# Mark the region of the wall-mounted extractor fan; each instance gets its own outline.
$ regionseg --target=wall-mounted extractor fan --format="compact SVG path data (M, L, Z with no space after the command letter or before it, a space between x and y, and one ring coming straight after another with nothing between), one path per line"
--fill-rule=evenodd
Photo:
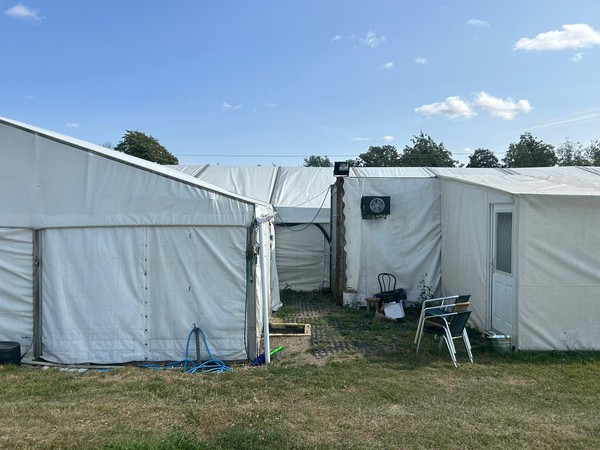
M385 218L385 216L390 214L390 196L363 196L361 199L361 210L363 219L376 218Z

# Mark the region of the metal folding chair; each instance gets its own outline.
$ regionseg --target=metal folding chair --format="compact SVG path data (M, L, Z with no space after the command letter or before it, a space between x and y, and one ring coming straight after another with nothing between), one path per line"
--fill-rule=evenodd
M471 313L470 309L461 311L452 312L426 317L422 328L421 333L426 332L442 337L449 351L454 366L457 367L455 340L462 339L467 351L471 363L473 363L473 359L470 342L465 327ZM417 353L419 352L421 344L421 340L419 336L417 347Z

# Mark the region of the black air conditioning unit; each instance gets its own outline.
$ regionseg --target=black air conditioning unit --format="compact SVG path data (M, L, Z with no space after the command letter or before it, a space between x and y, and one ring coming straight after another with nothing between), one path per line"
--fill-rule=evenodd
M383 218L390 214L390 196L363 196L361 199L361 211L363 219L379 218Z

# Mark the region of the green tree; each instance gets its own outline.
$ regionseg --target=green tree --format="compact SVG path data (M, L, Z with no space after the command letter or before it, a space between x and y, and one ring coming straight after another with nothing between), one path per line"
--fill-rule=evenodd
M415 136L411 139L412 147L407 145L404 149L398 165L406 167L454 167L459 163L452 158L452 153L446 148L442 142L436 143L432 138L421 131L419 136Z
M559 165L562 166L588 166L590 163L586 157L582 144L578 142L573 142L568 139L557 147L556 151Z
M318 156L312 155L307 158L304 158L304 167L332 167L333 165L327 156Z
M127 154L163 165L172 164L178 164L178 159L162 146L156 138L138 131L127 130L122 139L113 149Z
M511 143L508 150L503 159L504 166L509 168L514 167L551 167L557 165L558 159L553 146L535 138L528 131L520 136L519 142Z
M590 165L595 166L600 166L600 141L596 139L596 140L592 141L589 146L585 148L584 153L587 160Z
M499 160L496 156L491 150L482 148L477 148L469 158L469 162L466 167L469 168L499 168L500 166Z
M400 165L400 156L395 146L389 145L384 145L382 146L370 146L367 152L360 154L358 159L353 164L354 166L373 167L392 167Z

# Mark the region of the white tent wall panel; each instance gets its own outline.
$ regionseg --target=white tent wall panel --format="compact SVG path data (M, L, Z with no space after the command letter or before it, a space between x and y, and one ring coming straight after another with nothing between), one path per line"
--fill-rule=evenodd
M105 228L48 229L42 232L42 279L41 300L42 318L42 357L47 360L62 363L114 363L145 360L144 336L147 295L146 290L146 228L131 227L125 228Z
M255 204L243 201L171 178L162 173L169 170L157 165L157 173L68 145L16 128L0 124L0 146L4 160L11 162L0 166L0 222L2 226L30 228L49 228L87 226L156 225L247 225L252 219ZM186 177L178 172L172 171L175 177Z
M277 176L278 168L270 166L232 166L208 165L197 173L196 177L206 182L235 193L260 200L266 203L271 203L272 194Z
M276 226L276 251L279 281L279 285L281 289L289 288L296 291L311 291L329 287L329 264L330 256L329 245L323 233L317 226L303 224L294 226ZM302 252L298 252L298 248L303 248Z
M524 195L521 199L519 222L519 291L518 310L519 348L525 350L570 350L589 349L600 350L600 328L597 323L600 315L600 232L600 196L546 196Z
M277 209L277 221L285 223L317 223L329 225L330 217L330 187L335 181L332 167L278 167L277 181L275 185L271 202Z
M31 230L14 228L0 228L0 340L21 342L22 338L26 336L32 339L33 333L33 234ZM23 352L28 349L22 349Z
M44 229L42 241L42 304L43 358L62 363L108 363L149 360L176 360L183 359L188 334L194 322L204 330L213 356L228 360L245 358L244 337L245 327L246 227L109 227L109 228Z
M442 263L442 294L447 295L470 294L473 312L470 318L471 323L481 330L488 328L490 315L489 300L490 216L490 204L510 204L515 201L514 196L474 185L441 179L441 183Z
M441 273L441 238L440 193L439 180L433 178L407 179L373 178L346 178L344 185L344 209L346 268L346 287L356 288L360 299L380 292L377 277L380 272L392 272L397 278L397 287L407 289L408 299L417 299L419 282L426 274L426 283L435 290L439 288ZM385 219L364 220L361 214L361 196L390 196L391 214Z
M247 233L244 227L229 227L222 229L216 227L176 228L154 227L148 229L148 289L149 307L148 322L149 360L183 359L186 338L194 323L204 331L210 349L215 357L226 360L246 359L244 332L246 296L246 249L244 245ZM202 345L203 357L207 359L206 349Z

